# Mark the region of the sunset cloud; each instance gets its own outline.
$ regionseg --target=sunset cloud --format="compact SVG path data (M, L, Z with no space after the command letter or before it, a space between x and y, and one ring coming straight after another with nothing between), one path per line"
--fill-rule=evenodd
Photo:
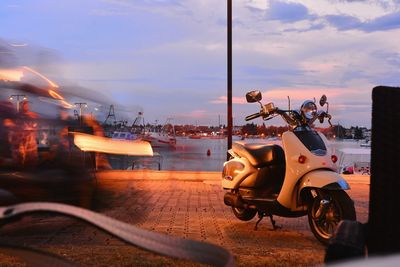
M272 89L266 91L262 91L262 95L264 100L270 102L285 100L286 102L288 95L291 100L300 101L310 99L318 99L324 94L330 98L335 99L342 98L346 99L346 96L351 96L359 94L363 94L363 90L355 88L278 88ZM248 104L246 101L245 95L242 97L233 97L232 100L233 104ZM211 103L216 104L227 104L227 96L221 96L216 99L211 101Z
M174 119L183 120L187 121L194 120L205 119L209 115L207 110L192 110L192 111L187 113L181 114L173 114Z
M297 21L314 19L314 16L310 16L308 9L303 5L299 3L293 3L271 0L268 8L266 11L266 19L273 20L278 20L285 23L291 23Z
M226 104L227 102L227 97L225 96L221 96L216 99L209 102L215 104ZM245 99L246 98L240 97L232 97L232 103L237 104L245 104L247 103Z
M18 9L9 7L16 1L5 0L0 3L0 37L8 41L0 42L0 68L10 68L20 64L38 69L56 82L66 81L110 95L110 102L131 106L139 105L143 108L147 121L164 120L174 114L176 123L193 123L193 118L202 123L215 124L215 118L226 113L226 1L202 0L140 0L136 1L124 0L81 1L83 2L41 0L41 6L29 1L20 2ZM281 106L287 106L287 96L291 97L293 106L300 105L303 100L327 94L335 118L340 119L341 123L357 123L370 124L371 89L377 85L400 86L400 2L395 0L341 1L322 0L236 0L233 7L233 112L238 124L246 123L243 118L257 109L256 105L246 104L245 92L257 89L263 92L263 102L273 101ZM13 47L8 44L27 44L27 47ZM28 23L30 30L26 31Z

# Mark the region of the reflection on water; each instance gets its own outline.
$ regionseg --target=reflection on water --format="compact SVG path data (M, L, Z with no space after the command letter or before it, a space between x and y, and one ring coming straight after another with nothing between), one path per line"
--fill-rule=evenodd
M109 156L111 164L114 169L140 169L144 168L151 169L156 169L167 170L190 171L221 171L224 161L226 161L227 149L227 139L209 139L205 138L199 139L191 139L182 137L178 137L175 149L155 148L156 156L152 158L146 157L113 156ZM340 149L345 148L351 148L370 149L368 148L360 148L360 143L351 139L350 141L336 141L330 142L332 152L338 154ZM269 144L281 144L281 140L261 139L246 139L245 142L253 142ZM238 141L239 139L234 137L233 141ZM209 149L211 155L206 155Z

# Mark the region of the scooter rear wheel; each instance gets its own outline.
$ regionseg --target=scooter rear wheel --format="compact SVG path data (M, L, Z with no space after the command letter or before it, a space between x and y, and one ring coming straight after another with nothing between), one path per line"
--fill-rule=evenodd
M310 204L308 211L308 219L311 230L316 238L323 244L327 245L335 230L338 223L342 220L356 220L356 214L353 202L346 192L341 190L335 191L325 191L319 190L317 195ZM322 208L324 201L327 201L324 208Z
M249 209L234 207L232 207L232 210L235 216L239 219L243 221L248 221L254 218L257 213L257 210L253 209Z

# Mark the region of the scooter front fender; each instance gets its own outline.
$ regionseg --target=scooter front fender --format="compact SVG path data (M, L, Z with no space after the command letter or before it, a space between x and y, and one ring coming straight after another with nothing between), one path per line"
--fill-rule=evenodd
M346 180L339 174L335 172L328 170L316 170L310 172L306 174L300 179L299 188L299 193L301 193L303 189L308 188L318 188L330 190L346 190L350 189L350 187Z

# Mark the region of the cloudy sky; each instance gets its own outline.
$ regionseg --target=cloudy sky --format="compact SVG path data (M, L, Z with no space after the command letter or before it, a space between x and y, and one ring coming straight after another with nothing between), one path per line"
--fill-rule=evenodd
M186 123L208 125L217 125L219 115L223 123L226 117L226 2L222 0L49 0L1 0L0 5L0 41L15 54L14 63L34 67L57 82L75 84L104 94L111 104L117 103L125 105L129 109L143 109L147 122L162 121L171 116L177 124ZM300 106L303 100L318 98L323 94L327 95L334 123L370 126L371 114L371 89L378 85L400 86L400 0L317 0L233 0L233 68L234 124L244 124L244 116L258 111L258 105L245 103L245 91L256 89L263 91L264 102L274 102L278 107L287 108L287 96L291 97L292 107ZM0 63L7 66L7 60L0 55ZM268 124L279 124L280 120L276 118Z

